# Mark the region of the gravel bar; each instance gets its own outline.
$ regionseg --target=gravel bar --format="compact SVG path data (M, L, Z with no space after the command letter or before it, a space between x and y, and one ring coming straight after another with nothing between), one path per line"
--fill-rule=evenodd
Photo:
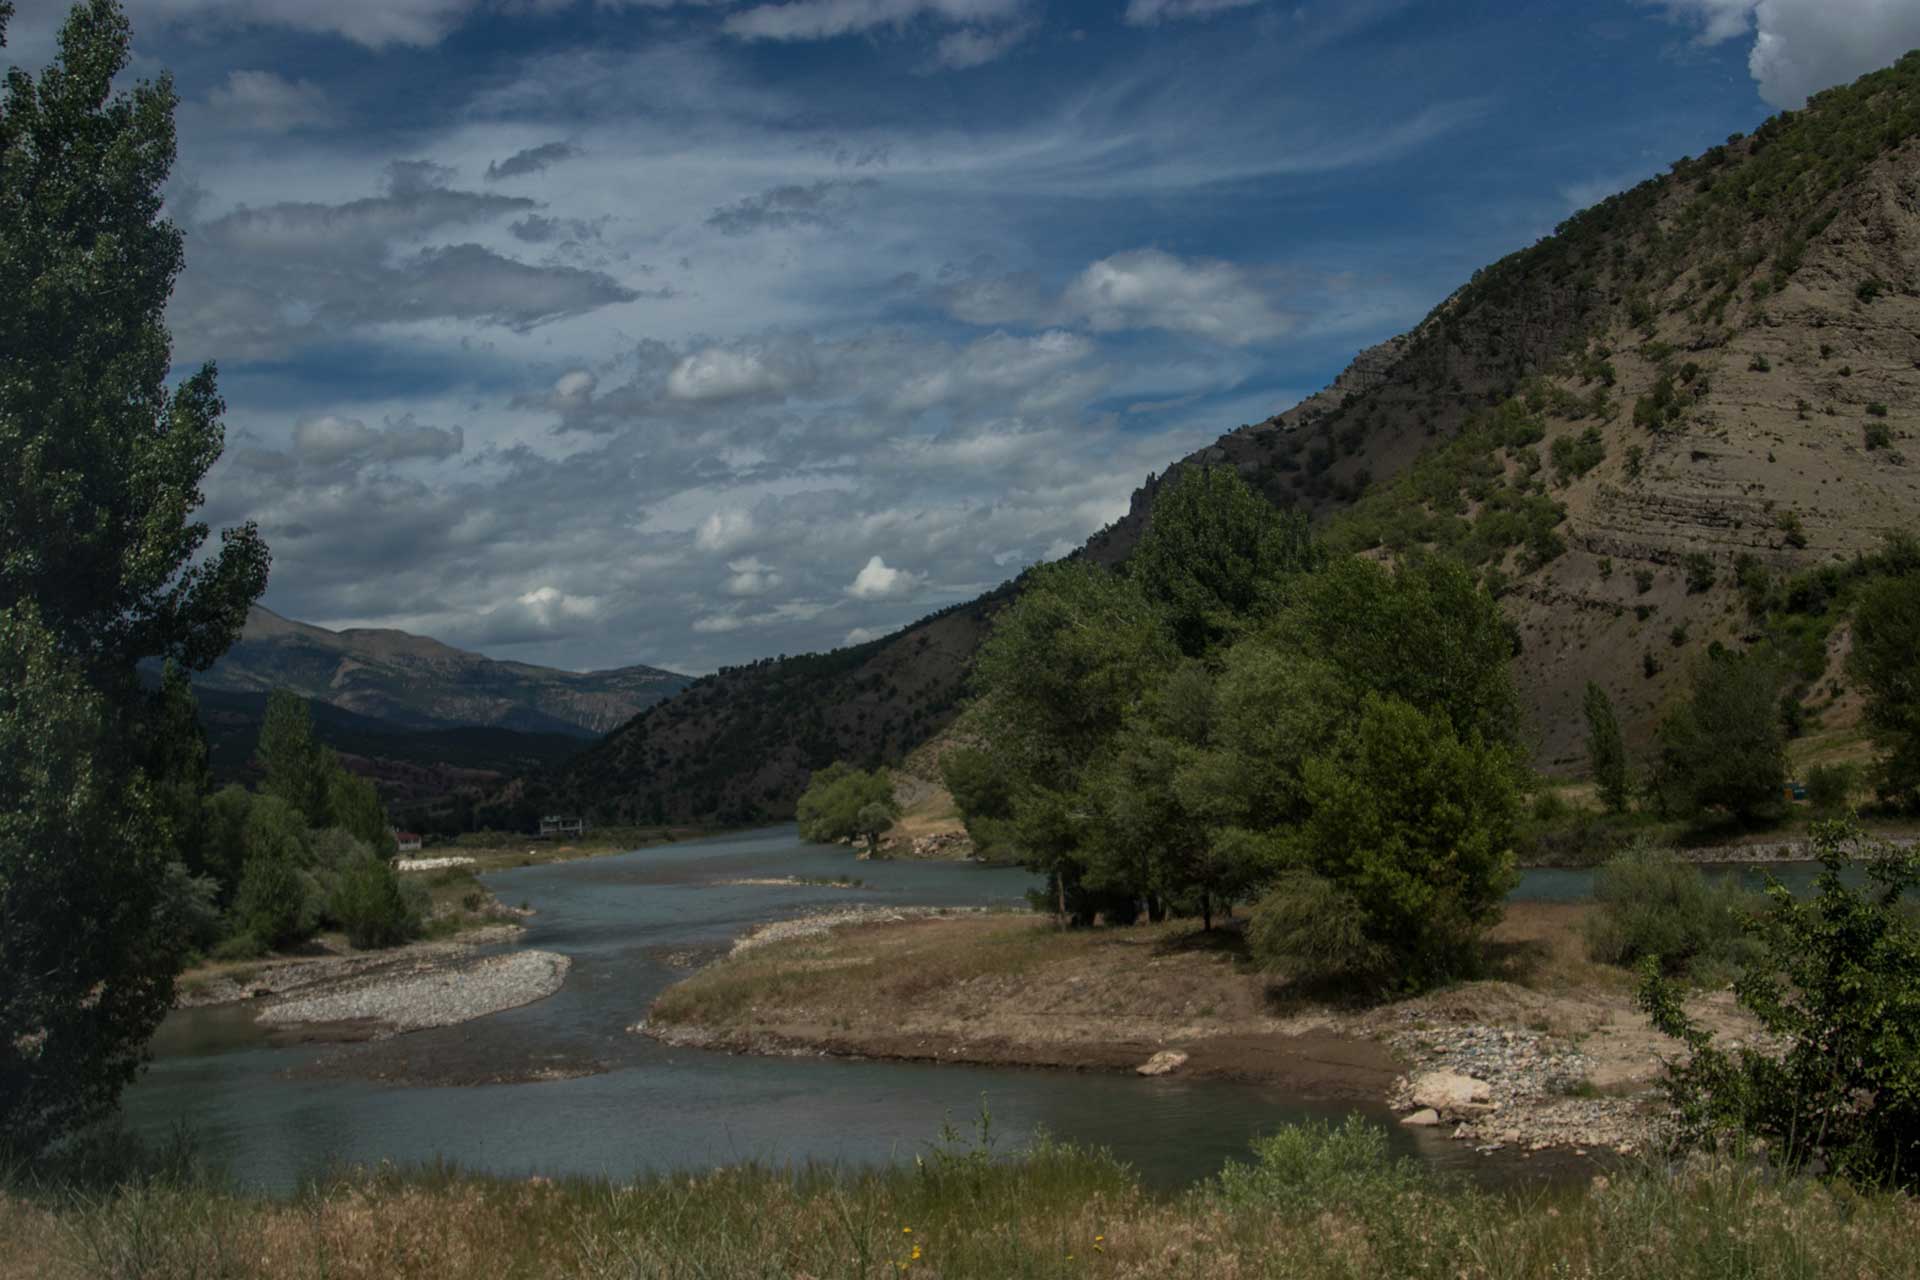
M482 958L405 975L377 974L357 983L316 994L292 997L271 1004L258 1015L259 1022L275 1025L375 1020L402 1031L452 1025L544 999L559 989L570 967L570 958L557 953L534 950Z

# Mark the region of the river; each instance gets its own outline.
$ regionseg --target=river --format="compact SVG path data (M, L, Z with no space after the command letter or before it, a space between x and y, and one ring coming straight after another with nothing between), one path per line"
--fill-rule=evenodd
M962 863L856 862L845 848L802 844L791 826L650 848L622 855L491 873L486 882L504 902L534 908L523 945L566 953L574 963L562 989L549 999L471 1023L402 1037L413 1061L472 1070L490 1063L595 1064L600 1070L578 1078L465 1087L413 1087L305 1070L313 1061L363 1052L360 1046L269 1048L244 1006L176 1012L156 1039L153 1068L125 1096L132 1128L156 1138L181 1123L194 1131L205 1153L245 1185L283 1192L334 1164L446 1160L473 1170L514 1176L584 1174L616 1178L741 1162L871 1164L920 1154L948 1116L966 1130L985 1102L1000 1135L1015 1144L1041 1126L1061 1139L1107 1146L1156 1185L1176 1185L1212 1173L1262 1131L1311 1117L1337 1118L1352 1107L1309 1104L1268 1086L1122 1075L796 1058L757 1058L669 1048L629 1031L658 992L757 922L844 903L974 906L1017 905L1034 880L1024 871ZM1464 1145L1393 1126L1384 1108L1373 1110L1399 1148L1441 1166L1487 1169ZM1529 871L1515 896L1561 901L1586 894L1591 873ZM755 877L860 877L861 887L727 884Z

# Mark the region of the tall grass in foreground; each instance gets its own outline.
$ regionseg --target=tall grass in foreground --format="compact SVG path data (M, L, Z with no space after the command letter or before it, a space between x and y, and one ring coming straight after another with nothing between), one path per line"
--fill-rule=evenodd
M340 1280L434 1277L732 1278L1025 1277L1598 1277L1657 1280L1679 1277L1893 1277L1920 1274L1920 1208L1907 1196L1861 1196L1727 1162L1618 1176L1610 1186L1515 1195L1448 1186L1387 1155L1380 1132L1355 1119L1342 1129L1294 1128L1256 1144L1256 1158L1185 1194L1151 1195L1111 1156L1043 1141L1005 1162L976 1151L937 1150L914 1167L862 1172L744 1167L616 1185L596 1180L503 1181L438 1168L362 1170L331 1177L286 1200L243 1195L179 1177L137 1179L110 1191L77 1191L24 1185L0 1196L0 1277L293 1277Z

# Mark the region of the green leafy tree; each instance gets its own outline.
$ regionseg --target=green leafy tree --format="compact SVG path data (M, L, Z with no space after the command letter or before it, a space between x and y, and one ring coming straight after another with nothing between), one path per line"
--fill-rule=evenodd
M1366 936L1393 957L1396 985L1418 989L1472 968L1478 935L1499 918L1506 894L1515 883L1513 837L1519 806L1517 760L1509 748L1474 737L1462 742L1442 715L1370 693L1353 728L1343 733L1331 750L1305 762L1304 781L1310 813L1294 837L1294 863L1350 895L1361 915Z
M1520 720L1519 699L1509 672L1515 637L1494 600L1467 567L1445 557L1415 554L1390 567L1356 556L1336 561L1304 582L1300 605L1286 613L1278 641L1332 660L1357 689L1395 697L1425 712L1442 715L1461 739L1477 735L1488 743L1516 744Z
M940 762L942 778L960 814L977 856L987 860L1000 861L1018 856L1013 830L1015 781L1001 756L978 747L957 747L944 753Z
M352 946L361 950L395 946L418 934L420 922L407 903L398 878L390 863L364 847L338 871L327 899L327 914L342 928Z
M265 772L263 792L279 797L301 815L309 827L322 828L330 825L331 784L337 767L329 751L314 738L309 701L285 689L275 689L269 694L256 754Z
M300 813L276 795L257 796L248 810L245 832L246 855L233 906L236 932L251 936L261 949L279 949L306 939L318 925L317 887L308 872L312 859L308 830Z
M191 518L203 501L198 485L222 448L221 403L210 365L169 392L171 353L163 312L182 259L180 231L160 217L163 187L174 156L173 91L166 77L116 94L112 83L129 62L128 23L113 0L76 4L60 33L56 63L38 78L15 68L0 100L0 397L0 648L9 667L0 706L8 737L0 758L0 1141L29 1154L110 1108L169 1004L182 935L160 894L189 813L153 766L170 755L167 709L139 689L137 663L155 656L200 671L229 647L266 582L267 550L251 526L226 532L217 551L201 554L210 529ZM0 2L0 42L13 7Z
M397 842L375 785L371 780L354 775L339 765L336 757L328 774L328 793L327 812L331 824L346 830L381 857L390 859L397 854Z
M1691 1054L1669 1069L1666 1086L1678 1112L1680 1141L1707 1144L1735 1135L1761 1138L1775 1157L1790 1167L1814 1166L1866 1186L1920 1189L1920 924L1901 899L1920 886L1920 854L1879 846L1866 850L1864 887L1853 886L1851 850L1863 843L1858 827L1846 820L1817 823L1813 834L1822 869L1813 898L1800 898L1776 881L1768 886L1769 905L1756 933L1766 952L1735 984L1736 996L1786 1052L1767 1052L1750 1044L1728 1050L1685 1014L1680 987L1662 977L1655 957L1643 962L1640 1000L1660 1030L1685 1042Z
M107 1113L143 1061L145 1043L173 1000L173 977L183 950L181 934L163 907L162 885L171 852L162 839L150 790L142 774L119 764L116 716L77 663L59 651L54 633L39 625L31 603L0 610L0 1149L30 1156L68 1132Z
M810 841L828 843L864 836L861 821L862 811L869 806L880 806L887 813L889 824L898 811L891 782L882 771L869 772L857 769L843 762L836 762L826 769L814 772L798 803L797 814L801 837Z
M1083 791L1086 771L1100 759L1129 716L1179 659L1177 648L1161 614L1135 580L1081 561L1044 565L1034 571L1020 597L998 617L975 662L975 681L982 698L975 711L982 736L1013 784L1011 838L1032 868L1049 878L1049 896L1058 912L1085 921L1099 908L1081 898L1087 863L1090 803Z
M1867 693L1866 719L1881 750L1879 783L1884 794L1911 809L1920 808L1920 573L1910 571L1889 576L1867 586L1855 608L1850 671Z
M75 6L61 33L57 62L37 79L17 68L10 74L0 112L0 297L0 449L0 610L30 599L60 650L84 666L96 686L130 681L140 659L159 655L201 671L229 647L266 583L268 554L253 525L224 532L218 551L196 560L210 530L190 517L203 500L198 485L222 449L222 408L213 367L207 365L170 393L165 385L172 359L163 311L183 262L181 231L161 216L163 189L174 158L173 87L167 75L115 95L112 81L129 63L129 24L113 0L88 0Z
M221 885L221 899L223 903L231 900L247 856L246 833L253 797L245 788L235 784L230 784L203 800L203 840L188 865L197 873L210 876Z
M1785 738L1777 712L1779 673L1766 657L1720 650L1702 657L1694 667L1690 697L1668 714L1658 730L1659 760L1656 788L1669 806L1694 814L1720 808L1744 823L1767 819L1779 811L1786 772Z
M1282 512L1250 488L1235 469L1222 466L1184 466L1154 498L1146 531L1127 563L1127 572L1139 582L1147 598L1160 607L1183 654L1199 657L1240 632L1278 602L1282 583L1288 575L1314 568L1322 559L1302 514Z
M1611 702L1602 686L1589 681L1583 699L1583 709L1588 728L1587 747L1590 765L1599 796L1610 811L1621 814L1627 810L1630 798L1629 764L1622 734Z
M890 796L888 802L870 802L861 806L855 817L855 834L866 842L869 855L878 854L880 837L893 826L896 818L896 811Z

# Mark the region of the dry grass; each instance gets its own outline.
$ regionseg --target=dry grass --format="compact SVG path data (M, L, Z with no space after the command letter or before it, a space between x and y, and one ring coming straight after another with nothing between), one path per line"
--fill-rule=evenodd
M0 1277L253 1277L276 1280L517 1280L523 1277L877 1280L881 1277L1185 1277L1314 1280L1416 1275L1481 1280L1557 1277L1662 1280L1678 1277L1896 1277L1920 1274L1920 1209L1904 1195L1861 1196L1726 1165L1689 1167L1674 1178L1648 1171L1588 1190L1501 1196L1442 1186L1383 1162L1351 1130L1280 1136L1260 1160L1228 1180L1173 1197L1146 1194L1128 1172L1100 1154L1043 1146L1007 1164L949 1150L916 1168L845 1174L738 1169L617 1186L591 1181L509 1183L442 1172L351 1174L284 1201L194 1187L136 1183L104 1194L57 1197L49 1207L0 1195Z

